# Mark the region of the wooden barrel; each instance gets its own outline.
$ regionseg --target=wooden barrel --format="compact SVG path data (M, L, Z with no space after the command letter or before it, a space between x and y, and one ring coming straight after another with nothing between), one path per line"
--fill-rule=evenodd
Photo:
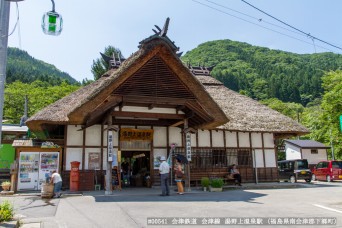
M53 196L54 185L49 183L42 183L41 188L41 198L52 198Z

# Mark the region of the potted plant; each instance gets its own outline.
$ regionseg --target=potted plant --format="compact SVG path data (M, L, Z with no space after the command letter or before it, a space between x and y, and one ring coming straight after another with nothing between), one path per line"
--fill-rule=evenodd
M201 180L201 184L202 186L204 191L207 191L208 186L209 188L210 182L210 181L208 177L202 177Z
M221 193L224 182L222 178L214 178L216 179L212 179L210 182L210 191L213 192L218 192L220 191Z
M1 185L4 191L9 191L10 190L11 182L9 181L5 181L1 183Z

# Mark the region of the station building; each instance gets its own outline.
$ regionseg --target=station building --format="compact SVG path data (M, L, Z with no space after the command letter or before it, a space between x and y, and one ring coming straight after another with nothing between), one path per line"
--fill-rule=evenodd
M171 154L181 154L189 158L188 184L195 185L203 176L214 177L226 174L231 164L237 164L240 170L243 182L270 181L278 181L277 160L277 140L308 133L307 129L295 121L246 96L240 94L229 89L211 75L211 68L189 65L182 62L178 53L179 48L169 39L164 30L156 33L140 42L138 51L125 60L114 57L110 60L111 68L101 78L48 106L28 119L26 124L39 138L53 142L61 147L57 151L60 157L58 166L64 180L63 187L68 188L72 160L80 162L80 190L93 190L95 184L105 185L105 175L107 168L111 163L107 161L113 159L113 167L118 166L121 174L123 162L128 163L129 175L128 183L122 183L130 186L159 185L160 181L158 169L160 156L167 156ZM17 156L26 151L35 151L35 148L24 148L17 148Z

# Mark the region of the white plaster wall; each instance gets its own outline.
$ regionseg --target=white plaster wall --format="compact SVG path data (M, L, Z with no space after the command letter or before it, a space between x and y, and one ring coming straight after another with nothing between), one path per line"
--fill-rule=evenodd
M193 147L197 147L196 136L196 134L191 134L191 146Z
M156 148L153 150L153 154L156 159L156 157L165 156L167 159L167 149Z
M89 162L89 153L95 152L100 153L101 153L100 150L100 148L86 148L85 151L85 170L89 169L88 168ZM98 168L100 168L99 166Z
M71 170L71 166L70 162L75 161L81 162L80 163L79 168L81 171L82 167L82 148L66 148L66 170Z
M250 147L250 143L249 134L248 132L238 132L239 136L239 146L242 147Z
M163 149L155 148L153 151L154 160L153 163L153 167L154 169L158 169L158 168L160 164L160 162L158 158L160 158L160 156L165 156L166 160L167 158L167 149Z
M277 167L276 159L275 154L275 150L273 149L274 150L270 149L266 149L265 152L265 157L266 167Z
M153 140L153 144L156 148L157 147L167 146L167 128L165 127L154 127L153 129L154 131Z
M264 165L263 156L263 151L260 149L255 149L255 153L253 152L252 151L253 157L253 167L258 167L256 168L262 167L263 169Z
M236 132L232 132L226 131L226 147L237 147L237 137Z
M81 127L80 125L68 125L67 128L67 145L65 146L71 145L75 146L75 145L79 146L83 145L83 131L76 131L82 128Z
M224 140L223 131L220 131L212 130L212 141L213 147L224 147Z
M253 133L251 134L252 140L252 147L257 148L261 148L262 146L262 138L261 133Z
M298 159L302 159L301 158L300 148L297 147L292 145L286 144L285 147L286 156L286 160Z
M113 131L113 144L114 148L116 146L117 148L119 141L119 132L117 132ZM103 135L103 145L106 146L107 146L107 130L104 130ZM103 129L106 129L107 128L107 124L106 126L105 124ZM117 124L116 127L118 127Z
M93 125L85 130L86 132L86 139L85 144L88 146L100 146L101 144L101 125Z
M145 129L143 130L150 129L151 131L151 126L137 126L137 129Z
M303 159L307 159L309 164L316 164L321 161L323 160L327 160L327 156L326 149L318 149L318 154L311 154L311 149L302 149L302 153Z
M198 146L201 147L210 147L210 132L207 130L198 130Z
M274 141L273 134L271 133L263 133L264 145L265 148L274 148L275 144L274 146Z
M133 126L127 125L122 125L121 128L135 129L135 126L131 125Z
M182 130L181 128L171 127L169 129L169 138L170 136L169 142L170 144L174 143L178 144L176 145L180 147L182 146L182 136L181 132Z

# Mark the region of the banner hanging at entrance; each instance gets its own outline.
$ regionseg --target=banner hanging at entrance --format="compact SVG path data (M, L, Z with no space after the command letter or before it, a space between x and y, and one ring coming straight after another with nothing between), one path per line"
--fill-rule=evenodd
M151 129L132 129L122 128L120 131L120 140L122 141L141 140L152 141L153 139L153 130Z

